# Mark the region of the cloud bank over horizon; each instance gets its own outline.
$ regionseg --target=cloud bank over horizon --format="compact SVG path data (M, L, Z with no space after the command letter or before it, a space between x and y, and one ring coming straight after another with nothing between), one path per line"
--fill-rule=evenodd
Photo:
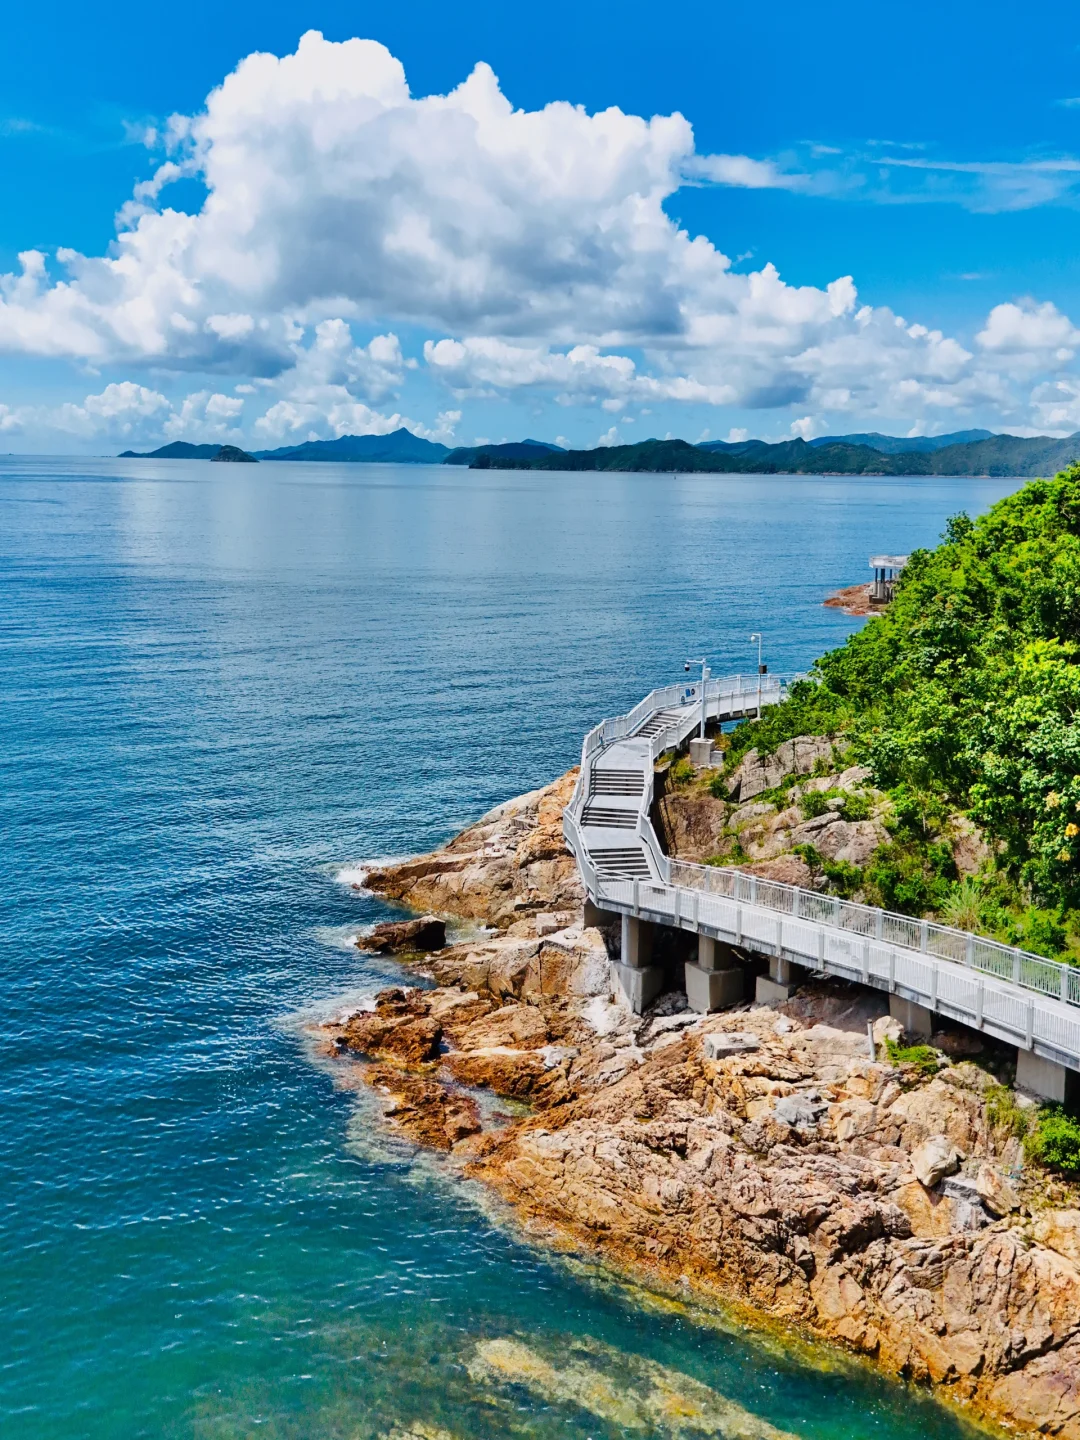
M331 42L311 30L291 55L250 54L209 96L202 113L175 117L145 138L164 158L117 216L117 238L106 255L23 251L18 271L0 276L0 352L73 365L108 382L76 404L0 404L0 437L59 435L76 444L218 439L267 446L348 433L384 433L402 424L430 438L451 440L472 403L510 399L555 422L562 406L595 412L597 438L663 408L698 424L706 406L719 433L734 414L761 413L762 426L806 437L836 429L899 427L914 433L955 429L978 420L1021 433L1080 429L1080 330L1045 298L1003 299L966 341L861 302L852 275L840 275L821 287L788 285L770 262L743 274L711 240L679 226L664 207L685 184L797 189L814 187L770 160L697 153L691 124L679 113L647 119L612 108L594 114L560 100L533 111L515 109L484 62L448 95L412 96L400 61L374 40ZM206 193L193 214L168 205L169 187L179 180L197 181Z

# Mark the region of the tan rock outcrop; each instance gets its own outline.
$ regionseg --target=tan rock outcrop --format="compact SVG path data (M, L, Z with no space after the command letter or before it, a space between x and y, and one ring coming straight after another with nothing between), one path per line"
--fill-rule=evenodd
M866 1025L880 1016L880 995L812 981L779 1012L757 1008L706 1018L668 1008L642 1018L615 1004L604 934L582 926L572 860L556 848L557 825L573 776L492 814L438 853L380 871L368 884L422 909L471 916L505 930L422 958L438 989L384 992L372 1009L323 1030L326 1053L352 1065L386 1101L388 1122L418 1142L442 1150L506 1199L525 1223L594 1248L626 1267L729 1300L863 1353L891 1373L928 1383L984 1415L1030 1432L1080 1440L1080 1199L1060 1184L1055 1209L1039 1209L1031 1181L1015 1178L1022 1157L1015 1137L996 1131L987 1118L988 1074L961 1060L930 1078L868 1057ZM594 1382L585 1359L557 1364L489 1346L474 1362L490 1378L519 1384L530 1365L571 1388ZM528 1105L511 1116L476 1102L483 1088ZM536 915L578 917L554 931ZM633 1402L635 1416L651 1392L643 1377ZM874 1030L879 1041L896 1026L882 1016Z
M731 798L742 803L765 791L776 787L789 774L810 774L819 763L826 764L832 762L833 744L829 739L817 736L804 736L783 742L772 755L761 757L756 749L748 751L729 781L729 793Z
M577 775L576 768L550 785L498 806L436 852L397 864L370 869L364 876L363 887L422 912L430 911L475 920L502 928L532 918L539 912L564 910L580 914L583 893L572 856L567 851L562 833L562 810L572 794Z

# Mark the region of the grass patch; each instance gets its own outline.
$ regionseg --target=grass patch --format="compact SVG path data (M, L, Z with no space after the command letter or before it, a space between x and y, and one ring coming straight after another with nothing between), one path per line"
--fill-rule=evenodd
M886 1038L886 1048L890 1063L897 1068L904 1067L913 1068L921 1076L929 1077L937 1074L942 1067L938 1053L931 1046L920 1044L906 1047Z
M682 786L692 782L695 777L695 769L688 757L682 757L673 763L669 772L671 779L676 786Z

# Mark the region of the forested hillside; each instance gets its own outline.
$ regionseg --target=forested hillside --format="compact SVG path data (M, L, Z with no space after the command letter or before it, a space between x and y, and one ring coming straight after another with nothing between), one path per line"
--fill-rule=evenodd
M789 700L733 733L725 761L728 774L751 746L770 753L786 738L811 734L842 735L890 799L892 842L867 869L863 884L883 903L918 913L930 912L1049 954L1069 954L1080 939L1080 464L1049 480L1035 480L973 522L965 514L953 518L939 547L913 554L889 610L818 661L811 680L798 684ZM991 856L981 874L958 881L945 839L950 813L965 811L991 842Z

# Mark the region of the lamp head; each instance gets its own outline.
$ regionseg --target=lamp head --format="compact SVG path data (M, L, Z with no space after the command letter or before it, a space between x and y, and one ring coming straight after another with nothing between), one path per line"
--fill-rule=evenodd
M684 664L684 671L688 673L691 668L689 662Z

